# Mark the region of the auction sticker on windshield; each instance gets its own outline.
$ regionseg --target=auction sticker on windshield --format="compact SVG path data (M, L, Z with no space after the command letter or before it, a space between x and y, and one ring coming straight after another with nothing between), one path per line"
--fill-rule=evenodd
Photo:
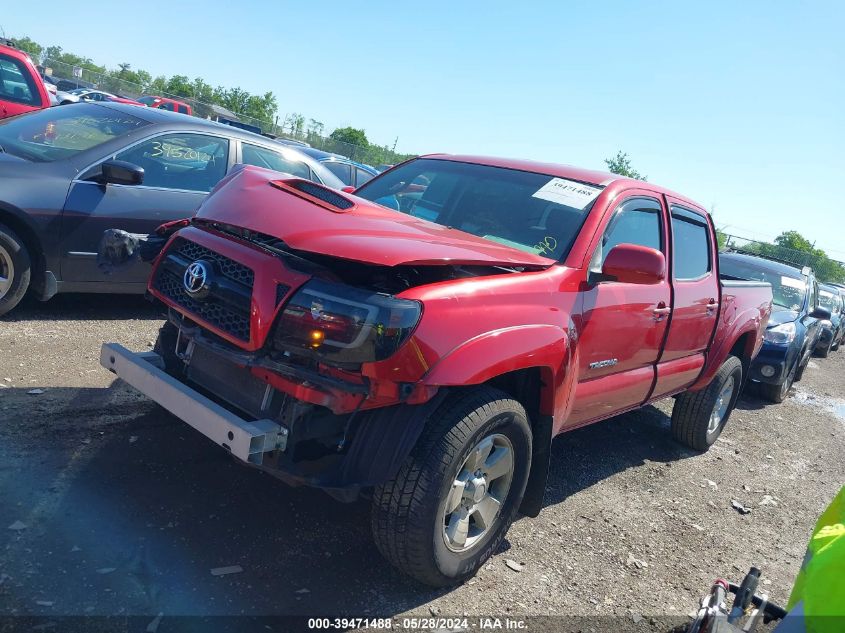
M601 193L601 189L596 187L565 179L559 178L553 178L531 196L552 202L578 209L583 209L596 197Z
M802 280L795 279L787 276L781 276L781 282L783 286L803 290L805 289L806 285Z

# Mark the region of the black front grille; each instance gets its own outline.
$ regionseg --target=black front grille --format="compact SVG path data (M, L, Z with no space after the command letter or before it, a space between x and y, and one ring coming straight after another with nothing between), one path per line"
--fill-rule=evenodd
M175 251L191 262L199 260L203 260L215 263L220 272L225 276L252 289L254 282L254 274L253 270L242 264L212 251L205 247L178 237L168 253Z
M154 288L173 302L193 315L238 339L245 341L250 341L250 309L254 272L244 265L212 251L200 245L178 237L161 260L154 283ZM192 296L186 291L183 279L186 268L192 263L199 260L209 263L213 271L210 289L207 296L200 299Z

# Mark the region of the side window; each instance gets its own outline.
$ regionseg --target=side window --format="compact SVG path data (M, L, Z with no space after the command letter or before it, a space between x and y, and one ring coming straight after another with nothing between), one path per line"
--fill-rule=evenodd
M361 186L373 178L374 176L368 172L361 169L357 168L355 169L356 175L356 188Z
M310 169L304 162L290 159L277 152L264 148L246 143L242 143L242 161L244 164L257 166L285 173L308 180L312 180Z
M809 285L809 292L810 292L808 304L808 312L810 312L817 307L817 291L818 289L816 281L812 281Z
M711 271L712 267L711 261L710 233L706 221L701 215L673 205L671 211L672 224L674 277L677 280L692 280L701 278Z
M347 186L349 186L353 184L351 173L350 165L346 163L328 161L323 164Z
M188 109L186 105L181 104L179 105L178 106L178 112L181 113L186 114L188 113Z
M624 243L646 246L661 251L663 250L662 237L662 221L661 217L662 209L660 203L656 200L648 198L637 198L626 201L616 209L607 227L591 263L591 270L596 272L600 271L608 254L614 246Z
M169 111L174 111L174 107L172 103L169 103L165 102L158 106L159 109L163 109Z
M29 71L22 63L15 59L4 55L0 55L0 99L33 106L41 106L40 97Z
M145 141L116 155L115 159L128 161L144 168L145 172L143 185L151 187L208 192L225 176L228 162L229 141L223 138L198 134L181 134L177 133L159 136Z

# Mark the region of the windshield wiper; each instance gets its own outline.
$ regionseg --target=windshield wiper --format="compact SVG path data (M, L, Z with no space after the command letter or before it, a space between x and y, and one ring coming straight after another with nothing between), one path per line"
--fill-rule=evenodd
M5 148L1 145L0 146L0 153L6 153L6 152Z

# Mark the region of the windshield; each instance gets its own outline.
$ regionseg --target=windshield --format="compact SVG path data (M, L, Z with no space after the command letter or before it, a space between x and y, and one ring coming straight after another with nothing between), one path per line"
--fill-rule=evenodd
M783 275L778 272L762 268L728 258L721 258L720 263L720 271L722 275L734 279L763 281L771 284L773 292L773 305L781 308L798 312L804 304L807 292L807 279Z
M139 102L148 105L156 102L158 100L154 97L150 96L145 96L138 99Z
M88 93L92 91L89 89L85 89L79 88L70 91L69 94L76 95L83 95Z
M834 288L826 286L821 286L819 294L819 305L830 310L832 314L838 314L840 306L842 305L842 300L838 292Z
M7 153L38 162L50 162L71 157L147 125L147 122L130 115L94 106L74 106L49 108L16 117L0 120L0 144Z
M524 251L559 260L567 254L601 188L547 175L497 167L444 160L423 158L408 162L356 189L355 195L406 214L465 232Z

